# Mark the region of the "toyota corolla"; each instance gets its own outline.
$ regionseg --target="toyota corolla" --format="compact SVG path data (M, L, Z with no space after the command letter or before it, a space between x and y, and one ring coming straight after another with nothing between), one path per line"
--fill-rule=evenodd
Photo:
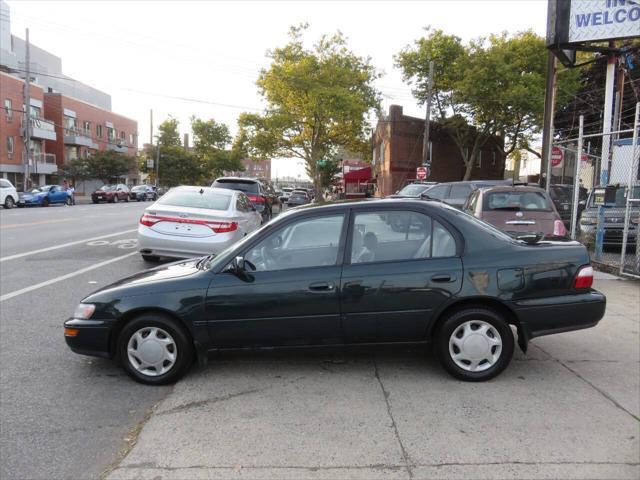
M539 237L515 239L473 216L436 201L393 199L338 203L292 209L217 255L168 264L126 278L84 298L73 316L64 323L64 333L68 346L77 353L115 358L134 379L151 385L173 382L186 372L195 358L203 365L211 353L223 349L304 346L350 345L380 343L433 343L444 368L456 378L472 381L488 380L503 371L511 360L516 341L524 352L531 338L596 326L605 313L605 296L592 288L593 272L585 246L570 240L539 241Z

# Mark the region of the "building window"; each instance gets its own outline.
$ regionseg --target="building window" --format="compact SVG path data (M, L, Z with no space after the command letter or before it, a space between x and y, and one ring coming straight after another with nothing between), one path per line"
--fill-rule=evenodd
M8 136L7 139L7 150L9 154L15 153L14 152L14 140L13 136Z
M129 137L129 143L132 145L136 144L135 143L135 138L134 134L130 134Z
M102 136L102 125L98 124L97 126L96 124L96 136L99 138L103 137Z
M480 168L481 168L482 164L482 150L478 151L476 160L475 165L475 167Z
M84 121L83 124L84 130L86 134L90 135L91 129L91 122L87 121Z
M115 135L116 137L115 131L113 128L109 127L107 127L107 137L108 141L113 143L115 140Z
M121 131L120 134L120 139L124 142L126 139L126 133L123 131Z
M495 166L496 164L496 152L494 151L492 151L492 165Z
M12 103L11 99L5 99L4 102L4 107L6 116L8 120L12 119L13 115Z

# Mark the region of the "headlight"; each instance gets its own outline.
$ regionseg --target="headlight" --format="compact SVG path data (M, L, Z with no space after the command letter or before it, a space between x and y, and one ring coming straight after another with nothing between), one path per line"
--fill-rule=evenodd
M73 318L80 319L89 319L95 310L95 305L91 304L86 304L80 303L75 310Z
M580 220L580 224L583 225L597 225L598 222L596 218L583 218Z

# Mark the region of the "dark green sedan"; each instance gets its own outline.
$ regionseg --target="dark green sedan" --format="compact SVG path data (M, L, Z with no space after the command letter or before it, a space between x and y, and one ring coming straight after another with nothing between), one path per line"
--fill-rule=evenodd
M528 341L534 337L596 326L605 313L606 297L592 288L593 272L585 246L573 241L539 241L539 237L514 239L474 217L436 201L399 199L324 204L291 209L218 255L167 264L126 278L87 296L64 326L67 345L76 353L115 358L134 379L147 384L165 384L179 379L195 360L204 365L210 353L223 349L433 342L443 367L451 374L463 380L480 381L494 377L507 367L512 357L517 331L517 344L526 352Z

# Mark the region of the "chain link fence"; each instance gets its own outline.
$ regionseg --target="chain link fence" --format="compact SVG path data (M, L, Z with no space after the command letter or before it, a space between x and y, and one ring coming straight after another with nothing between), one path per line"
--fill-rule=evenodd
M612 132L606 135L582 135L582 117L579 137L554 143L551 157L549 191L559 213L572 237L588 246L592 261L606 265L622 274L640 277L640 243L638 239L640 212L640 172L639 165L640 147L638 138L640 103L636 107L636 115L633 129Z

